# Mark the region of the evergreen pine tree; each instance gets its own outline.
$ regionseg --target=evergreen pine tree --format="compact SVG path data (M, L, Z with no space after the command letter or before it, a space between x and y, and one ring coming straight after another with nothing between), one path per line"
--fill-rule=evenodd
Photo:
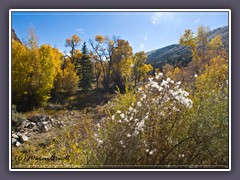
M80 66L81 64L80 70L80 74L81 78L80 83L80 87L82 87L82 90L85 91L91 89L91 85L93 82L93 64L88 53L87 49L86 42L83 43L82 52L82 58L80 60Z

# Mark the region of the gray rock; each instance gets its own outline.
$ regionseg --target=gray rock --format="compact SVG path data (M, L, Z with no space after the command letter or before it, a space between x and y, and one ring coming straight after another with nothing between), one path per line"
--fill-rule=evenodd
M31 123L27 122L24 128L28 128L28 127L30 124Z
M19 136L22 136L22 134L23 133L19 132L18 131L17 136L21 137Z
M25 142L29 140L29 139L26 135L22 135L21 137L20 135L20 140L21 142Z
M32 128L33 133L34 132L38 132L41 133L42 132L39 128L35 126L35 127Z
M55 122L55 120L51 118L50 117L50 122L53 123Z
M20 137L16 134L12 133L12 138L18 139Z
M47 132L51 129L46 125L43 126L43 131L46 132Z
M43 121L42 123L43 125L47 125L49 123L47 121Z
M31 129L36 126L36 123L30 122L27 127L29 129Z
M16 143L18 141L14 138L12 138L12 145Z
M31 125L36 126L36 123L32 122L29 124L33 124Z
M38 117L42 120L40 121L46 121L48 118L49 117L45 115L41 115Z
M16 140L15 146L17 146L17 147L21 145L21 143L17 141Z

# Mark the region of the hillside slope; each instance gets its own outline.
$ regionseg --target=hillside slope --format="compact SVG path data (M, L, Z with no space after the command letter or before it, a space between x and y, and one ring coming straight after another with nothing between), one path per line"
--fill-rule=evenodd
M13 28L11 33L12 35L12 39L14 39L14 40L19 42L22 43L21 41L16 34L14 29Z
M184 46L182 46L179 44L174 44L158 49L148 52L147 53L147 59L146 63L150 64L155 67L160 69L166 64L171 64L175 66L186 66L191 60L191 52L189 48ZM220 35L222 36L222 40L225 47L228 47L228 38L229 34L228 30L228 26L224 26L213 30L209 32L208 37L208 39L209 41L215 37L215 36Z

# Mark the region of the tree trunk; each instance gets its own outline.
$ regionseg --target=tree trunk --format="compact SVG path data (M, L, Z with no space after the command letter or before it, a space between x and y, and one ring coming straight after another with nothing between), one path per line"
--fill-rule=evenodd
M110 74L112 63L111 59L108 63L108 67L106 76L105 89L107 91L109 91L110 83Z

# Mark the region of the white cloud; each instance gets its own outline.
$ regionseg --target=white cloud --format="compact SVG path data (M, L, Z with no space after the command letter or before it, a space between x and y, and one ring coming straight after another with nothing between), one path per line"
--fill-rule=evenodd
M147 41L148 39L148 34L144 37L144 41Z
M76 28L76 31L81 34L85 34L83 29L81 28Z
M143 50L145 46L145 43L148 39L148 33L144 38L142 43L140 45L140 50Z
M159 24L165 21L169 21L173 19L175 15L175 13L171 12L157 12L153 14L150 18L151 23L155 25Z
M142 42L140 45L140 50L143 50L145 46L144 42L143 44Z
M200 21L199 17L198 19L195 19L193 23L196 24L200 22Z

